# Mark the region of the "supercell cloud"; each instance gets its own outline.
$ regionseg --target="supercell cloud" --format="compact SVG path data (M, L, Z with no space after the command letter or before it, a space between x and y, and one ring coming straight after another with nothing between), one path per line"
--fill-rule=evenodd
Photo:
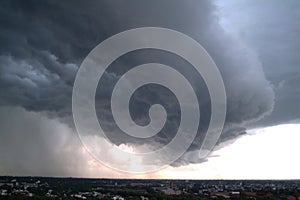
M1 107L0 136L0 173L14 173L15 166L21 166L16 173L30 173L30 162L37 169L44 169L37 172L41 174L76 175L80 169L65 170L64 166L80 166L72 157L80 158L85 163L84 157L78 152L79 144L72 118L72 88L77 71L85 56L98 44L110 36L128 29L148 26L165 27L185 33L203 45L218 66L224 81L227 97L227 115L224 129L219 143L235 138L244 133L248 126L264 120L268 123L281 123L299 118L299 112L295 110L291 120L281 116L285 101L292 103L299 78L299 61L296 54L290 54L289 50L299 50L299 43L295 44L284 37L295 37L295 35L289 36L287 32L275 28L268 30L271 36L284 38L289 41L278 43L277 49L286 48L283 52L276 56L269 36L261 36L259 28L250 23L250 30L244 30L248 37L238 37L223 29L219 22L221 15L213 1L118 1L69 1L26 1L12 0L1 2L0 11L0 103ZM132 98L130 110L133 118L139 124L147 124L149 120L147 113L150 105L159 102L165 105L168 115L167 123L159 134L148 140L133 139L121 132L114 123L110 109L110 96L114 85L122 74L134 66L150 62L161 62L172 66L188 77L200 100L201 120L197 137L185 155L172 165L179 165L201 162L196 155L201 143L210 118L210 103L208 91L201 77L194 75L192 67L184 60L166 52L147 50L143 52L136 51L123 56L113 63L99 84L96 96L96 109L100 124L109 133L108 137L114 144L147 145L156 148L169 142L176 132L180 119L180 111L176 98L166 89L156 85L140 88ZM270 17L265 21L256 21L263 26L278 19L279 28L287 19L286 29L297 25L296 33L300 32L299 25L293 24L297 22L297 18L289 18L288 8L281 8L280 4L287 4L291 2L275 2L282 16L274 19ZM255 21L261 15L256 15L249 5L234 5L231 9L246 9ZM291 61L287 70L282 62L272 61L281 57ZM260 13L271 12L268 5L259 8ZM276 107L277 91L281 107ZM272 113L275 104L276 116L266 117ZM32 116L27 124L23 115ZM57 150L62 148L62 155L57 158ZM27 158L19 150L31 156ZM39 115L46 116L39 120ZM261 43L262 39L270 39ZM242 19L237 24L243 24ZM287 75L287 80L281 75ZM7 117L14 119L8 121Z

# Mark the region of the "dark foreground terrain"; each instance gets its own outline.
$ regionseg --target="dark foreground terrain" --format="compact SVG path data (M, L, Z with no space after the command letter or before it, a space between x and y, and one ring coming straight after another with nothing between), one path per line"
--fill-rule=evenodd
M127 199L141 200L176 199L275 199L300 200L300 180L210 180L148 180L126 179L94 179L72 178L58 178L36 177L0 177L0 200L5 199L11 199L15 200L22 199L108 199L120 200Z

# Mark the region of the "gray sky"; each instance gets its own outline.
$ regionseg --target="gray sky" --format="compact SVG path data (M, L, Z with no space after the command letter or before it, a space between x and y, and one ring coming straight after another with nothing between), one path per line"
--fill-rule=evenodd
M9 0L0 2L0 107L0 174L78 176L86 174L88 162L83 152L73 123L71 106L72 88L76 73L85 56L98 44L107 38L119 32L133 28L151 26L170 28L184 33L196 40L206 49L218 66L224 81L227 97L227 114L224 130L219 141L220 146L228 145L228 140L239 138L249 128L261 127L300 121L300 59L299 55L300 47L300 24L300 2L296 0L286 1L273 0L265 1L193 1L142 1L138 0L128 1L91 1L87 3L82 1L30 1ZM152 50L132 52L120 57L109 69L102 78L96 94L96 108L100 124L109 133L108 137L114 144L149 145L154 147L166 145L173 138L180 121L180 109L177 101L169 91L161 87L151 86L139 89L132 100L132 115L141 125L149 122L148 109L150 105L160 102L165 106L168 113L167 123L162 131L154 137L146 140L133 139L121 132L114 122L110 108L110 96L114 85L123 73L137 65L149 62L159 62L172 66L186 76L195 90L200 102L201 117L199 130L196 138L187 153L172 165L179 166L203 162L196 156L210 119L210 101L208 91L201 77L196 75L189 63L169 53Z

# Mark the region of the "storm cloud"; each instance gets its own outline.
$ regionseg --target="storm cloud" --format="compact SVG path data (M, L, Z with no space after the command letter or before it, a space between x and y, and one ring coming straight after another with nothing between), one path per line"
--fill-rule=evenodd
M280 123L299 118L299 112L294 109L294 113L289 119L282 117L284 106L276 107L277 100L282 106L287 102L296 103L292 97L298 89L299 71L297 56L286 52L275 57L271 38L266 45L250 37L260 34L252 25L253 30L245 33L249 35L247 41L222 28L218 8L212 1L133 1L90 1L86 4L82 1L26 1L12 0L1 2L0 11L0 105L4 108L1 113L14 112L15 117L20 115L20 107L30 112L37 112L70 128L68 137L73 138L77 137L72 118L72 89L76 73L82 61L95 46L107 38L122 31L133 28L150 26L170 28L185 33L203 45L218 66L224 81L227 97L227 113L225 125L219 143L236 138L244 133L248 126L265 121L269 123ZM149 123L148 108L155 103L162 103L168 112L167 123L161 132L154 137L146 140L133 139L121 132L115 124L110 109L110 98L113 87L123 73L137 65L152 62L164 63L175 68L187 77L199 97L201 116L200 127L196 138L186 154L173 165L179 165L202 162L196 155L201 144L210 119L210 103L209 94L202 78L194 73L192 66L184 60L166 52L147 50L143 52L138 51L129 53L116 60L101 79L96 96L96 106L99 122L108 133L108 138L116 144L149 145L156 148L164 145L172 139L180 122L180 109L177 101L170 91L158 86L145 86L135 93L131 102L130 111L137 124L143 125ZM69 145L75 149L79 146L68 142L61 144L47 138L56 131L54 123L46 124L34 118L44 128L39 131L24 129L23 133L11 131L5 119L0 121L1 126L0 141L9 140L13 146L23 146L28 153L39 151L39 156L55 160L53 148L47 148L53 144L57 150ZM277 49L284 47L295 52L300 49L298 44L289 41L278 44ZM282 67L282 63L271 59L280 59L282 56L287 61L293 60L289 68ZM280 37L292 31L268 30L271 35ZM22 166L22 157L0 160L8 166L13 166L12 160L19 159ZM19 142L18 134L29 134L30 141ZM296 22L289 27L298 27L295 32L300 33L299 25L295 24L299 18L288 18L287 20ZM276 19L286 19L287 7ZM9 152L1 149L0 156L10 157ZM272 113L274 106L277 114L270 121L268 116ZM35 140L37 149L26 149ZM280 73L280 77L273 70L264 66L273 66ZM260 12L272 12L265 5ZM262 26L267 22L254 18ZM277 26L281 27L285 23L280 21ZM278 101L275 96L274 91L278 91ZM14 122L20 126L26 126L24 122L20 124ZM1 143L4 150L7 143ZM70 151L65 156L73 156ZM276 5L289 4L276 2ZM251 6L245 5L246 11ZM259 51L253 48L256 44ZM58 134L54 137L65 137ZM41 164L41 168L48 168ZM69 162L67 158L62 160ZM58 167L63 164L59 162Z

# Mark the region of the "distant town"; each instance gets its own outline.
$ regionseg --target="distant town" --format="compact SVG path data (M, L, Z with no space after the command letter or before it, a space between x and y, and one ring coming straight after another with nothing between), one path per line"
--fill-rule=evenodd
M0 200L5 199L10 199L14 200L23 199L67 199L80 199L127 200L145 200L192 199L247 199L258 200L262 199L295 200L300 200L300 180L160 180L120 179L94 179L72 178L58 178L36 177L0 177Z

